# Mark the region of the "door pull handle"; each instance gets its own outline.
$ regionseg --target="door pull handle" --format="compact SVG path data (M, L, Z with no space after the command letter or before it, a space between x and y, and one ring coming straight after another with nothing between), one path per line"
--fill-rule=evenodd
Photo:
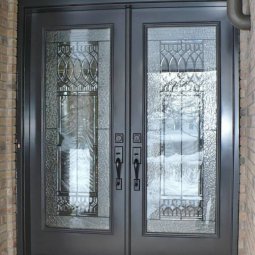
M137 158L136 160L135 158L134 163L135 176L134 183L134 191L140 191L140 185L139 172L139 168L140 164Z
M141 162L141 149L140 147L137 147L133 148L133 160L135 176L134 183L134 191L140 191L140 185L139 170Z
M116 190L122 190L122 185L121 170L121 165L122 163L120 158L117 158L115 162L116 166L117 175L116 182Z
M134 162L135 177L135 179L138 179L139 177L139 163L138 159L135 159Z
M60 147L61 147L64 140L64 136L59 132L58 133L57 142L57 146Z

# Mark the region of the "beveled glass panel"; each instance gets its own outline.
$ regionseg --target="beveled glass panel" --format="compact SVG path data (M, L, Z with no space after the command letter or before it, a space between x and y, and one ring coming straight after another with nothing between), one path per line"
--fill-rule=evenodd
M110 143L110 80L111 58L110 29L76 29L61 31L52 31L46 32L46 62L44 110L44 138L45 158L44 163L45 183L44 187L46 212L45 218L47 227L54 227L76 229L99 229L106 230L110 228L110 169L109 165Z
M146 231L154 233L215 233L216 229L217 181L217 72L216 26L195 26L193 27L156 27L147 29L147 144L147 199L146 208L147 214Z

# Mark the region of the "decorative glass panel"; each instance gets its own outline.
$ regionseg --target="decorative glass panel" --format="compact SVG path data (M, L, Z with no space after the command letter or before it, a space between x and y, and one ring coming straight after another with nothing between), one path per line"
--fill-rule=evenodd
M147 232L170 233L215 233L217 199L216 195L217 175L217 102L216 27L212 26L200 27L166 27L148 28L147 55L147 144Z
M110 29L75 29L62 31L52 31L46 33L46 51L45 100L44 116L45 158L44 162L45 178L45 184L46 226L53 227L79 229L102 229L106 230L110 228L110 169L109 164L110 128L110 66L111 62Z

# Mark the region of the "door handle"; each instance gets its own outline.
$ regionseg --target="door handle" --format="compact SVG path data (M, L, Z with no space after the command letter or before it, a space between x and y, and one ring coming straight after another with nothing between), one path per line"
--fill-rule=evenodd
M120 158L117 158L115 162L116 166L117 175L116 182L116 190L122 190L122 178L120 178L121 172L121 162Z
M116 190L122 190L122 185L121 170L123 159L123 147L119 146L117 147L115 147L115 161L117 177L116 180Z
M134 148L133 149L133 160L135 176L134 183L134 191L140 191L140 187L139 170L141 162L141 148L137 147L136 147Z
M121 162L120 158L117 158L116 161L116 167L117 175L117 179L120 179L121 171Z
M122 190L122 185L121 170L121 162L120 158L117 158L115 163L116 165L117 176L116 181L116 190Z
M140 191L140 185L139 172L139 168L140 164L137 158L136 160L135 158L134 163L135 178L134 181L134 191Z
M134 162L135 177L136 180L140 179L139 178L139 163L138 159L135 159Z
M58 133L57 142L57 146L60 147L61 147L64 139L64 137L59 131Z

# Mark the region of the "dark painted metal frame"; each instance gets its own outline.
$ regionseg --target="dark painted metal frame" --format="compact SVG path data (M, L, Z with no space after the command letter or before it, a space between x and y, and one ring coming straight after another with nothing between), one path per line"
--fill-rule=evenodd
M61 6L59 7L68 6L91 5L97 6L99 4L103 5L107 4L127 4L125 5L140 3L138 4L146 3L146 7L148 3L158 4L167 3L176 3L178 4L184 2L201 2L199 3L206 2L221 2L225 0L172 0L72 0L52 0L54 1L48 0L36 0L38 1L30 0L22 0L20 4L25 7L52 7Z
M234 169L232 173L232 169L229 169L233 175L233 180L232 184L234 181L233 189L233 193L231 193L228 202L233 200L233 206L230 207L230 212L233 212L233 218L231 215L230 219L233 223L233 226L230 227L234 229L230 231L228 236L233 234L234 236L231 241L231 247L228 248L231 250L231 255L237 254L237 244L238 226L237 221L238 223L238 216L236 212L238 210L238 206L236 201L238 201L239 181L239 170L238 172L239 165L239 161L238 154L239 148L237 143L239 138L238 133L238 117L239 119L238 108L239 103L237 99L236 101L230 104L228 108L233 111L233 115L231 113L230 117L233 117L233 122L230 123L235 123L237 128L232 130L232 127L230 136L231 138L231 152L230 154L235 156L229 163ZM238 35L238 31L232 27L228 25L228 30L230 34L227 41L223 41L226 43L228 40L231 45L227 46L225 44L223 45L225 50L222 53L222 55L229 46L229 50L228 52L229 56L233 55L231 63L228 67L229 72L233 72L233 78L231 74L228 84L230 85L233 92L238 92L238 40L237 41ZM138 84L144 84L144 76L142 80L140 73L145 69L140 68L142 62L143 64L145 60L141 60L139 56L136 60L136 55L145 48L141 48L141 44L139 40L138 51L136 48L134 53L132 53L135 59L133 63L139 62L133 70L135 74L139 76L139 82L137 83L134 77L133 82L135 82L135 88ZM157 20L157 24L162 22L160 18L156 18L160 15L158 11L159 10L155 10L156 14L155 18L150 18L149 14L145 12L144 17L147 17L147 21L143 16L142 10L139 14L136 14L136 20L138 21L139 27L143 24L151 23ZM144 129L143 125L137 125L131 124L135 126L133 132L139 132L136 130ZM141 37L142 30L135 27L135 35ZM133 92L133 97L138 93L140 97L144 97L144 88L141 92L140 88L135 95ZM133 228L135 227L139 233L142 232L140 227L136 227L138 221L135 221ZM137 109L137 111L141 111L145 112L143 105L143 109ZM204 15L203 22L208 23ZM224 17L224 22L226 25L229 24ZM199 16L198 20L194 19L194 22L199 22L200 18ZM144 245L146 246L146 242L142 242L141 247ZM136 95L135 101L139 100ZM181 23L185 21L185 17L183 21L178 21ZM143 218L142 217L139 212L139 218ZM235 98L238 98L238 93L235 96ZM137 239L135 239L135 243L138 243ZM225 7L222 9L226 9L226 5L222 7ZM135 238L138 238L138 235L135 235ZM165 12L165 20L167 15ZM135 71L138 67L139 71ZM226 72L221 75L226 75ZM222 163L226 165L223 160ZM232 84L229 84L230 80ZM175 238L174 234L172 238ZM136 246L137 250L138 248L137 244ZM139 252L142 252L141 248ZM134 20L133 25L135 26ZM208 21L210 21L209 16ZM134 195L135 200L137 200ZM211 22L214 19L212 18ZM223 37L226 39L226 36ZM133 122L134 124L135 118ZM141 17L138 16L141 15ZM144 46L144 40L143 43ZM224 100L223 103L224 106ZM175 237L178 238L178 236ZM208 10L209 12L209 7ZM222 20L223 22L223 17ZM223 187L224 189L224 184ZM144 194L143 197L144 199Z
M27 10L26 8L24 18L24 31L22 26L19 31L22 30L27 35L23 37L23 33L19 38L19 42L24 41L23 45L19 44L19 48L20 52L24 58L19 56L19 71L21 75L19 77L19 84L23 84L24 86L18 86L18 98L17 102L18 110L17 122L20 123L20 129L18 130L17 139L21 144L22 148L17 152L17 168L21 170L18 172L18 210L19 212L17 216L18 227L17 231L18 237L18 254L30 254L30 218L29 211L30 205L29 194L27 198L24 196L30 193L29 185L30 181L26 162L29 162L29 153L24 153L29 151L29 126L24 127L29 123L29 91L30 80L28 71L30 64L30 53L31 18L32 10ZM112 233L112 228L108 231L96 231L98 234L108 234ZM111 151L114 144L114 135L111 131ZM73 232L75 231L64 229L60 229L60 232ZM85 230L78 230L74 232L82 231L88 233L95 232L95 231ZM112 24L103 24L99 27L105 26L112 28ZM56 231L56 229L48 228L42 228L48 231ZM110 158L113 159L113 153L110 153ZM111 54L111 60L113 63L113 54ZM27 70L23 72L23 68L27 67ZM27 141L23 143L25 137L27 137ZM25 91L28 91L28 94L24 95ZM115 171L112 171L112 175L115 175ZM111 29L111 34L113 34L113 29ZM25 121L24 116L28 116ZM114 47L112 42L111 48ZM109 10L113 8L105 8ZM56 29L60 29L59 25ZM42 32L45 33L45 28ZM113 161L111 159L111 164L111 166ZM82 26L83 29L86 26ZM26 86L27 90L24 90ZM112 118L112 112L111 114L111 120ZM96 25L97 29L99 26ZM112 223L110 223L111 227ZM112 84L111 89L112 91Z
M234 128L233 132L234 138L234 174L234 178L233 188L234 186L233 195L233 220L232 241L233 239L232 251L233 255L238 255L238 249L239 227L239 208L240 176L239 145L239 137L240 133L239 132L240 124L239 120L240 108L239 100L240 96L239 91L239 70L240 72L239 60L240 48L239 43L240 39L240 35L239 30L235 29L233 38L234 46L233 52L234 60L233 66L234 74L233 72L234 99L234 103L233 107L234 111Z
M125 33L127 38L126 47L126 84L130 83L131 58L130 54L131 46L131 28L130 24L131 18L131 8L130 4L132 4L132 8L164 7L191 6L189 7L202 6L225 6L225 1L209 1L205 2L201 0L194 1L190 0L182 1L163 0L159 1L151 0L141 0L137 1L131 0L43 0L21 0L19 3L18 20L18 51L17 74L17 143L22 145L17 150L17 236L18 240L17 245L18 255L30 255L29 249L30 239L29 235L30 221L29 209L30 205L29 200L26 196L29 192L29 185L30 179L26 172L26 165L23 163L29 159L29 152L23 148L29 149L28 141L24 140L24 136L28 131L28 120L24 118L24 112L29 112L28 106L23 103L28 101L28 96L25 92L24 86L29 83L29 74L26 67L29 66L30 60L29 52L30 46L30 42L28 36L30 33L31 14L34 12L50 12L58 10L77 10L126 8L126 24ZM233 41L234 41L234 48L233 52L234 60L234 75L233 79L234 83L234 119L235 127L233 131L234 141L234 179L233 202L233 233L232 255L237 255L238 239L238 228L239 186L240 181L239 172L239 32L235 30ZM129 113L126 117L126 124L130 125L130 87L126 85L126 91L127 99L126 108ZM131 153L130 144L131 135L129 130L126 135L125 141L126 155L126 159L130 158ZM126 206L130 205L130 190L126 195ZM126 225L130 229L130 219L126 214ZM127 161L127 168L133 167L131 162ZM131 254L127 244L126 250L126 254ZM130 236L126 236L127 241Z
M178 236L187 238L189 237L218 238L220 231L220 205L219 201L220 195L219 193L220 189L220 181L219 170L221 167L221 147L222 146L217 146L216 156L217 154L216 163L216 188L216 195L215 228L215 233L211 234L201 233L190 234L182 233L159 233L155 232L151 233L146 231L147 227L147 219L146 215L147 201L146 199L147 195L145 183L143 189L144 194L143 205L143 235L146 236L169 237L174 237ZM148 28L167 27L191 27L195 26L198 27L211 26L216 28L216 66L219 67L221 66L221 50L220 52L221 47L220 22L210 22L202 24L200 23L188 23L184 22L182 23L176 23L148 24L144 24L144 41L143 43L144 47L144 51L143 53L145 66L144 67L144 84L148 84L147 72L147 66L148 60L147 55L148 49L147 44L148 32ZM217 71L217 82L216 86L217 104L217 121L218 125L216 137L216 143L219 145L221 144L221 86L221 70L220 67ZM144 90L143 109L143 134L147 134L147 118L146 114L147 110L147 86ZM147 167L147 159L146 161L147 153L147 140L145 135L144 137L144 147L143 160L144 164L143 169L144 175L143 179L147 180L147 175L146 171Z
M109 86L111 98L110 101L110 117L109 124L110 122L109 145L109 149L110 169L113 169L112 159L114 143L112 128L113 116L112 110L113 108L113 93L112 95L113 87L113 75L114 71L113 68L114 54L113 56L114 48L114 37L113 24L103 24L101 25L91 25L69 26L51 26L50 28L44 27L42 33L43 33L42 37L42 41L45 42L46 34L47 32L61 30L61 31L75 29L110 29L110 46L111 50L110 59L110 64L111 68L110 73L110 86ZM81 232L92 233L113 234L113 226L112 217L113 213L112 207L113 195L110 189L110 214L109 218L110 222L109 226L110 226L109 230L93 230L75 229L48 227L45 225L46 219L45 221L46 206L45 198L44 194L41 199L42 199L42 208L44 208L44 212L42 216L42 230L47 231L73 232L77 233ZM45 80L46 80L44 67L43 69L42 80L41 101L44 109L45 101ZM44 165L42 165L41 168L42 177L41 175L42 189L44 190L45 186L45 182ZM42 66L45 67L46 65L46 61L45 45L44 43L42 53ZM42 142L41 147L42 154L41 156L43 162L45 159L45 148ZM41 126L42 133L45 134L45 122L46 121L42 121ZM115 174L110 172L110 176L109 185L111 188L112 184L112 175ZM45 112L42 118L44 120L46 119ZM42 135L41 139L42 141L45 140Z

